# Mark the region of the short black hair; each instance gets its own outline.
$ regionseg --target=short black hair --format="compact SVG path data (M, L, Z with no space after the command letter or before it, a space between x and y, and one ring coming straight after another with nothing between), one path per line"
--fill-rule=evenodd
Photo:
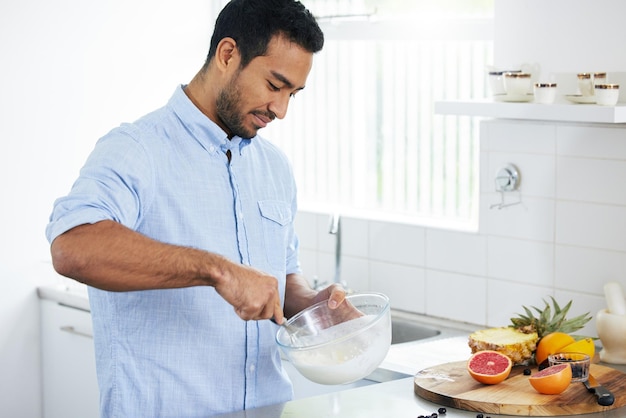
M300 1L290 0L231 0L222 10L217 19L205 65L207 65L215 55L218 43L226 37L232 37L236 42L241 58L241 68L245 67L253 58L264 55L271 39L276 35L281 35L313 54L322 49L324 42L324 35L311 12Z

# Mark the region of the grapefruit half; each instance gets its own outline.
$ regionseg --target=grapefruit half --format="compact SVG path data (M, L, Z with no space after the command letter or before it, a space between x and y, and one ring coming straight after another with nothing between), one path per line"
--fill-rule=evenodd
M572 371L569 364L560 364L548 367L530 376L529 381L535 390L543 394L560 394L570 385L572 377Z
M497 351L485 350L474 353L467 362L467 369L470 375L477 381L481 383L490 385L497 384L505 380L509 376L512 366L512 360L507 356Z

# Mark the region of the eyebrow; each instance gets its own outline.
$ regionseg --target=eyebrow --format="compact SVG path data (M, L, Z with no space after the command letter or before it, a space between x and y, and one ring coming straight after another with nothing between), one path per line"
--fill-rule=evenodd
M298 88L295 88L295 87L291 81L283 75L277 72L271 70L271 74L277 79L284 84L286 88L298 90L303 90L305 86L302 86Z

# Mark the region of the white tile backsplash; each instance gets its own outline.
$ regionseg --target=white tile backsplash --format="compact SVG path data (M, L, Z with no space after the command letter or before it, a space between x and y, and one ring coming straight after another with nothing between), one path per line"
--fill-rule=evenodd
M412 225L375 221L371 221L369 229L369 257L373 260L416 266L424 266L425 262L425 228Z
M626 188L620 184L620 179L626 179L626 161L599 159L558 157L557 186L557 199L614 204L626 206Z
M622 206L605 205L589 203L558 201L556 212L556 243L618 251L626 251L626 207Z
M355 291L367 291L371 289L370 276L370 263L367 258L360 258L348 256L347 255L342 257L341 262L341 278L346 284L348 289Z
M487 273L488 277L498 279L548 287L552 287L554 283L554 253L552 243L489 236L488 241L488 269Z
M497 121L489 121L490 125L487 139L481 135L481 141L485 142L487 149L491 152L527 153L553 155L556 148L556 128L552 124L542 123L516 122L512 130L512 122L496 120Z
M436 229L430 229L426 231L426 265L428 269L441 270L476 275L485 275L486 271L487 254L486 237L480 234L451 231Z
M552 241L554 237L554 200L528 197L523 193L512 192L507 194L508 203L520 201L522 203L500 209L488 207L500 201L500 195L493 193L482 195L481 210L485 210L486 221L485 230L487 234L492 235L531 240L546 241Z
M426 273L426 314L431 316L451 319L458 321L479 324L485 323L487 303L486 299L487 289L486 278L429 270Z
M626 253L622 252L602 250L585 247L576 247L561 245L556 245L555 252L555 287L559 289L567 289L578 292L596 294L600 291L599 284L613 281L620 282L626 292Z
M626 291L626 188L620 183L626 176L626 128L603 124L593 125L502 120L484 120L481 124L479 231L472 233L423 227L395 222L342 217L342 277L356 290L371 290L385 293L391 298L393 308L485 326L506 326L514 314L523 312L522 306L543 306L552 294L562 306L573 299L572 316L588 312L594 315L605 306L603 286L607 281L619 281ZM317 269L315 273L328 277L334 270L334 239L327 231L329 214L309 214L298 216L303 267ZM494 191L494 176L498 168L507 162L518 166L522 180L519 192L506 193L504 203L522 203L500 209L490 207L501 202L501 195ZM580 334L596 336L593 320Z
M368 242L369 230L369 221L361 219L342 218L341 222L342 236L342 254L351 256L367 258L369 253L369 246Z
M425 311L426 291L425 284L424 269L416 267L376 261L370 262L371 287L371 291L380 292L386 294L390 299L392 308L423 314Z
M489 280L488 284L487 299L486 303L487 309L487 325L492 326L507 326L511 324L510 318L516 317L520 314L525 315L524 305L537 315L533 308L536 307L543 309L545 305L544 301L551 303L549 296L554 296L551 287L532 286L525 284L499 280Z
M317 245L318 250L335 254L336 242L336 235L330 233L331 217L332 214L328 213L322 213L317 215L315 222L317 230Z
M596 126L582 125L560 125L557 130L557 155L575 157L609 159L626 160L626 130L622 127L611 125L600 125Z
M594 317L599 310L606 308L605 301L603 296L592 295L564 290L557 290L554 295L562 308L568 301L572 300L574 301L567 317L573 317L589 313L590 316ZM583 328L575 333L579 335L585 335L596 336L595 319L593 319ZM559 302L563 300L563 304Z

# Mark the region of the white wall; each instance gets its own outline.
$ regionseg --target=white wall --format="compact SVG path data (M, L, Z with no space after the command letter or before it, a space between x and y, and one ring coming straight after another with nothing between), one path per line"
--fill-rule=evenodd
M626 71L626 56L623 52L623 41L626 37L626 28L624 24L624 16L626 12L626 2L618 0L596 0L592 2L586 2L582 0L526 0L522 2L514 0L495 0L495 36L496 41L494 50L495 64L503 67L524 63L539 63L544 73L561 72Z
M626 56L623 52L623 41L626 37L626 28L623 18L626 12L626 2L615 0L598 0L591 2L580 0L525 0L521 2L513 0L495 0L495 46L494 50L495 66L501 69L519 68L524 64L533 69L533 78L537 80L557 82L559 94L576 94L576 73L608 71L608 81L626 86ZM626 100L626 87L620 90L620 101Z
M39 375L39 342L36 285L62 282L52 271L44 231L54 198L66 193L96 139L121 122L133 120L144 113L164 104L179 83L187 83L201 66L206 55L214 19L210 2L201 0L160 1L150 0L109 0L104 2L77 0L54 2L42 0L2 2L0 6L0 121L0 176L2 187L0 212L0 398L2 416L39 417L41 406L38 401Z

